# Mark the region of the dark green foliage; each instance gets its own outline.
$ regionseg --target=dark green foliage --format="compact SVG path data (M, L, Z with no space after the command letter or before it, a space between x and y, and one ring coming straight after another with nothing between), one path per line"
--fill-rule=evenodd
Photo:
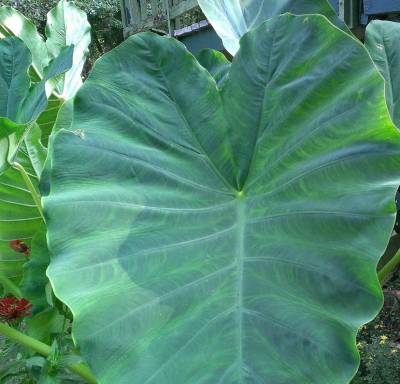
M384 336L381 337L383 338L373 337L370 344L360 344L360 352L362 357L362 361L359 372L356 378L354 379L353 384L396 384L400 382L400 349L394 345L393 341L386 341Z
M397 273L387 285L385 292L385 306L374 321L361 328L358 338L358 346L361 357L361 362L359 370L351 384L396 384L400 382L400 298L398 297L400 290L400 275Z
M62 342L59 335L58 339L61 343L54 342L52 348L52 354L47 358L37 355L32 354L23 347L8 340L0 335L0 383L3 384L62 384L82 384L86 382L66 369L66 365L77 363L81 360L76 354L69 331L62 336ZM25 325L21 324L18 329L24 331Z

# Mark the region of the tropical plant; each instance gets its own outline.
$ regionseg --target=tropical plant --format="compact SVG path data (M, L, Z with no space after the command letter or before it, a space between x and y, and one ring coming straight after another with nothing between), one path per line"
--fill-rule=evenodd
M196 62L176 41L146 34L133 37L99 62L74 101L74 117L70 131L60 131L54 141L49 196L43 200L48 216L48 242L55 257L48 272L56 293L73 311L75 338L101 383L118 376L120 382L218 382L347 382L355 372L358 359L353 341L357 327L377 313L381 299L374 271L393 224L393 201L399 137L389 119L383 96L381 81L362 46L318 16L283 16L263 24L245 36L221 91ZM313 81L299 79L298 72L305 69ZM106 360L104 354L111 342L113 359ZM311 36L319 36L321 47L310 44ZM297 39L299 29L303 38L303 46ZM128 96L131 89L138 90L132 98ZM288 110L280 107L290 99ZM183 74L188 83L177 81ZM370 101L376 109L365 109Z
M56 112L46 127L49 108L40 114L29 137L36 150L28 150L27 129L18 148L21 166L11 170L21 172L20 184L7 182L5 191L23 204L20 213L34 209L45 217L24 216L39 221L30 225L29 238L7 235L8 250L29 258L22 281L4 274L3 286L17 298L4 300L4 313L15 317L0 326L1 333L47 357L29 362L40 369L41 380L59 379L60 369L67 366L88 382L111 383L312 383L347 384L355 374L359 360L355 339L358 328L378 313L383 297L375 269L390 237L395 215L394 195L399 183L400 135L390 118L384 95L384 83L365 49L336 17L325 1L253 2L202 0L200 4L234 57L232 63L214 50L203 51L196 60L177 40L148 33L137 34L100 59L82 88L77 74L82 70L88 39L84 15L64 0L50 13L45 44L30 22L11 8L3 8L0 17L2 35L17 35L32 52L31 76L42 84L50 56L63 52L75 37L72 69L50 82ZM14 329L28 308L36 315L26 323L29 337ZM36 205L13 192L24 182L29 186L30 198ZM66 12L78 21L79 29L64 23ZM18 134L16 124L0 128L9 136ZM73 313L72 335L75 343L62 341L69 333ZM92 369L94 376L77 356L78 350ZM23 159L31 162L31 171L21 163ZM45 148L44 152L37 150L41 137ZM29 308L21 296L26 296L34 306ZM47 52L43 59L33 52ZM58 31L66 31L61 40Z

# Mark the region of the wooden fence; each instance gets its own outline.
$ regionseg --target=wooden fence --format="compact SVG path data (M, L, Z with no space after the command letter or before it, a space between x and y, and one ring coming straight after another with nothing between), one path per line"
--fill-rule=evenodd
M124 32L125 36L142 31L152 29L160 29L171 34L185 26L180 20L180 16L183 15L197 7L198 7L197 0L121 0L122 20L123 18Z

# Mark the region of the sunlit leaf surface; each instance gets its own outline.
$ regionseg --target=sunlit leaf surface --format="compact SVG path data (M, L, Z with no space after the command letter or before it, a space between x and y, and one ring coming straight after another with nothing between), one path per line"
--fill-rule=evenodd
M53 138L49 194L44 200L52 260L48 273L57 296L70 307L74 315L74 339L102 384L247 384L348 384L359 363L355 340L358 327L374 317L383 303L375 269L394 224L394 195L399 183L400 136L390 120L384 97L384 83L362 45L320 16L283 16L272 19L245 35L222 89L180 42L148 33L135 35L96 63L94 70L75 98L72 121Z

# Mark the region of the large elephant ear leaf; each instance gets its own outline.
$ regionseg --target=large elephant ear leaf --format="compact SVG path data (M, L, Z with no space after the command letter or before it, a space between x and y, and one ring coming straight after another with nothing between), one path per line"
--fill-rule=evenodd
M50 57L57 57L65 46L74 45L73 65L70 70L63 74L62 78L58 82L55 90L59 96L66 100L73 97L82 84L81 74L89 51L89 45L91 40L90 31L91 27L87 19L86 13L75 6L73 2L61 0L56 7L49 12L47 19L46 33L47 37L46 43Z
M235 55L239 48L239 40L244 34L272 17L288 12L294 14L320 14L325 16L334 24L340 28L350 33L345 23L341 21L327 0L266 0L198 0L199 4L202 10L223 42L225 48L231 55Z
M394 122L400 128L400 24L396 22L383 21L377 20L372 22L367 26L365 38L365 44L374 62L385 79L387 104Z
M37 73L41 77L43 74L44 68L48 65L49 59L45 42L38 32L36 27L32 22L19 12L11 7L3 6L0 9L0 38L11 36L19 37L26 45L32 54L32 64Z
M74 338L100 382L121 384L254 383L347 384L357 369L359 359L355 343L357 328L375 316L383 302L375 266L388 241L394 222L394 196L399 182L400 136L391 121L385 104L383 80L360 43L328 22L326 17L285 15L271 19L245 35L221 90L210 75L177 41L148 33L135 35L97 62L93 72L75 97L72 126L54 136L49 195L44 200L52 260L47 273L57 296L70 307L74 315Z

